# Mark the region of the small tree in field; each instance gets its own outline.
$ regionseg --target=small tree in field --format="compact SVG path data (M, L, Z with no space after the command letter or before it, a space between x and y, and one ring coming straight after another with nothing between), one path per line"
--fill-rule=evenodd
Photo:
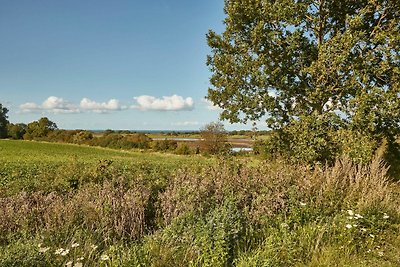
M200 144L200 148L202 152L212 154L219 154L227 151L228 149L227 140L226 136L227 134L222 123L220 122L213 122L204 126L200 131L201 139Z

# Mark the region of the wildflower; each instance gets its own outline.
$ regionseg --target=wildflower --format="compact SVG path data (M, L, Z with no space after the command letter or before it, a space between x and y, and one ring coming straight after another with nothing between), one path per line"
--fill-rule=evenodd
M363 216L359 214L355 214L355 218L358 219L364 218L363 217Z
M300 202L300 206L304 206L303 207L307 205L306 203L302 202Z
M351 220L353 219L353 216L348 216L348 219Z
M384 254L382 251L379 251L378 254L381 258Z
M39 250L40 253L44 253L48 251L50 248L51 247L40 247Z
M83 264L80 262L76 262L74 265L74 267L83 267Z
M353 227L357 227L358 225L357 224L353 224Z
M74 243L70 246L73 248L79 247L79 243Z
M355 215L353 214L355 213L351 210L347 210L347 213L351 216Z
M38 245L39 249L42 245L42 243L39 243Z
M69 249L65 249L61 254L62 256L66 256L69 252Z
M61 255L59 254L63 253L64 249L62 248L60 248L56 250L55 253L57 255Z
M353 226L350 224L346 224L346 228L349 229L351 229Z
M376 237L374 236L376 235L370 234L368 235L372 238Z
M387 215L387 214L388 213L384 213L383 219L387 219L391 216Z
M78 261L83 261L84 259L84 257L81 257L76 260Z
M106 261L110 259L108 255L103 254L101 257L101 260Z
M66 263L65 266L70 267L71 267L73 263L74 262L70 261Z

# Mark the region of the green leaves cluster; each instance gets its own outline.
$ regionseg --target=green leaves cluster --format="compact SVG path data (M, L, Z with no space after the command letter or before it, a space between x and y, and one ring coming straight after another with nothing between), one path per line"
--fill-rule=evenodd
M9 110L0 103L0 138L4 138L7 137L7 126L9 122L8 122L7 118L9 117L7 115L8 111Z
M392 144L400 130L400 2L379 0L346 0L342 1L328 0L280 0L276 1L264 0L225 0L225 31L220 34L210 31L207 36L208 44L212 50L207 62L213 74L211 78L212 87L208 90L208 99L223 109L221 117L233 123L253 121L265 118L269 127L282 133L289 131L295 135L305 135L311 143L319 156L310 156L314 158L320 158L331 145L327 144L321 149L321 143L330 143L331 135L337 135L338 130L354 132L379 143L385 138ZM326 132L323 136L313 131L323 126ZM304 148L301 142L292 152ZM325 122L334 125L324 127Z

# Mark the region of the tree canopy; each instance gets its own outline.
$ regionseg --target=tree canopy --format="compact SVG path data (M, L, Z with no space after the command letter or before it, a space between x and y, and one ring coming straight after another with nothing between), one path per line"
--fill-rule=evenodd
M7 136L7 126L9 122L8 122L7 118L9 117L7 115L8 111L9 110L0 103L0 138L6 138Z
M222 123L220 122L211 122L200 129L200 133L201 139L200 144L200 148L202 152L213 154L218 154L226 152L229 150L227 142L227 133Z
M207 34L208 44L213 51L206 61L212 72L211 82L212 86L208 92L208 99L223 109L221 117L232 122L244 122L258 120L265 116L269 128L280 130L289 125L297 124L303 121L310 123L317 122L332 130L346 129L363 133L374 139L385 138L393 141L400 128L400 1L371 0L225 0L225 30L221 34L211 31Z
M45 137L51 132L57 129L58 129L57 125L46 117L42 117L38 121L34 121L28 124L27 126L26 135L25 139L40 138Z

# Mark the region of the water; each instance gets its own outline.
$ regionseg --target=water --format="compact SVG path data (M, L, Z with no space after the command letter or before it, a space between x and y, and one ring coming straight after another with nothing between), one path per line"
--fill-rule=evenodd
M253 151L253 148L245 147L234 147L230 149L232 150L230 151L237 152L249 152Z

